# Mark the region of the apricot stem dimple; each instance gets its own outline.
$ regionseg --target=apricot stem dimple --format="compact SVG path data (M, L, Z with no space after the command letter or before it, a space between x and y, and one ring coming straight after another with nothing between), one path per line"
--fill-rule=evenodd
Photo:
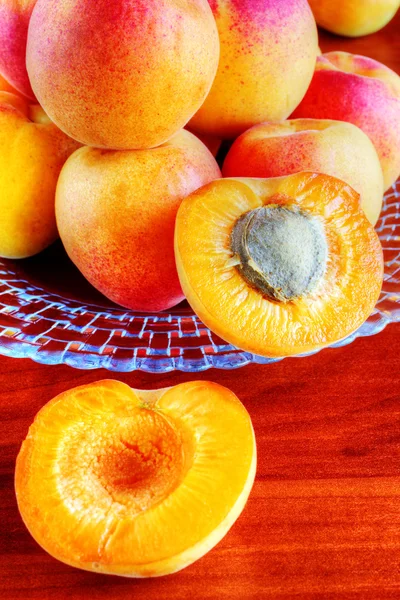
M319 221L294 205L285 206L274 204L269 204L245 213L235 223L231 236L231 250L239 260L237 268L247 283L271 299L281 302L288 302L307 296L315 290L325 271L327 258L327 243L322 225Z

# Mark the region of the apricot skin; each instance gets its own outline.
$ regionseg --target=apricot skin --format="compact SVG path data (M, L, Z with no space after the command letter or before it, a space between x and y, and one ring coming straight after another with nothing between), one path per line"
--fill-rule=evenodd
M58 236L55 217L55 193L58 176L62 166L69 155L80 146L77 142L69 138L56 127L38 105L30 105L24 97L5 92L0 92L0 209L1 217L0 240L0 256L7 258L24 258L36 254L52 243Z
M303 97L311 80L318 49L317 31L313 16L306 0L209 0L218 28L221 46L221 54L217 74L210 92L202 106L190 122L190 129L196 132L227 139L233 139L250 127L265 120L282 120L288 117Z
M345 181L361 195L361 206L372 224L376 224L381 210L384 188L382 171L376 151L368 136L355 126L349 123L336 121L309 119L299 119L276 123L263 123L252 128L243 134L235 141L226 158L223 167L223 177L260 177L264 178L277 177L303 171L312 171L324 173Z
M291 118L331 119L350 122L364 131L371 139L379 156L384 177L384 186L387 190L397 179L400 174L400 76L382 64L369 58L344 52L330 52L318 57L313 79L303 100L293 113Z
M163 143L186 124L203 102L211 86L217 68L219 55L219 41L216 26L207 0L131 0L64 0L38 0L31 18L27 46L27 66L32 86L40 103L55 123L70 136L85 144L110 149L138 149L154 147Z
M12 86L25 96L31 99L35 98L29 79L26 67L26 49L28 29L30 19L36 0L1 0L0 5L0 72Z
M184 298L177 275L173 247L174 228L176 213L183 198L196 189L221 176L218 166L208 149L193 135L183 129L164 145L154 149L122 152L83 148L73 155L62 170L57 190L56 213L60 236L71 259L91 283L108 298L119 304L137 311L160 311L174 306Z
M336 34L349 37L357 37L367 35L375 32L383 28L394 16L400 5L399 0L337 0L333 2L332 0L308 0L312 9L318 25Z
M17 95L22 95L3 77L0 73L0 91L2 91L10 93Z
M217 157L217 155L222 143L222 140L218 138L211 136L198 134L194 134L197 138L201 140L203 144L207 147L214 157Z

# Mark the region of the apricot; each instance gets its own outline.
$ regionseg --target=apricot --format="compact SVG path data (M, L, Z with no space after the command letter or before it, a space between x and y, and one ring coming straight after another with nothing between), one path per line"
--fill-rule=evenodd
M1 0L0 5L0 72L12 86L25 96L31 99L35 98L29 79L26 67L26 51L28 28L30 19L36 0Z
M0 90L1 92L5 92L12 93L16 95L22 95L10 84L9 84L7 80L0 74Z
M16 463L15 486L18 505L23 521L36 541L52 556L68 564L85 570L131 577L153 577L176 572L200 558L221 540L242 512L254 481L256 466L256 446L250 416L236 396L226 388L210 382L196 381L154 391L136 390L119 381L105 380L72 389L54 398L39 411L20 450Z
M174 255L174 227L176 214L182 199L196 189L220 176L220 170L215 160L203 143L188 131L182 130L162 146L151 150L121 151L102 150L86 147L79 150L70 157L60 175L56 198L56 216L60 236L71 259L93 286L114 302L137 311L161 311L179 303L184 297L177 274Z
M194 134L199 139L203 142L210 151L214 157L216 157L221 146L222 142L222 140L218 138L211 136L208 135Z
M338 178L352 186L361 196L361 205L371 223L375 225L379 217L382 205L384 187L382 171L376 151L368 136L357 127L349 123L329 120L307 119L298 119L277 123L265 123L255 126L240 136L233 144L224 162L222 174L226 177L259 177L264 178L277 177L303 171L321 172Z
M362 129L370 138L377 150L383 172L385 189L389 188L397 179L400 174L400 76L382 64L369 58L344 52L330 52L318 57L314 77L304 98L293 114L291 118L331 119L350 122Z
M70 136L85 144L110 149L142 149L160 145L186 124L203 102L210 88L217 69L219 54L219 40L215 22L207 0L85 0L38 0L31 18L27 47L27 66L32 86L42 106L57 125Z
M367 35L375 32L383 28L394 16L400 6L400 0L337 0L334 2L331 0L308 0L311 7L318 25L336 34L351 37L357 37Z
M267 179L221 179L205 186L184 200L178 212L175 236L175 248L178 271L183 289L192 308L207 326L225 340L246 351L265 356L278 357L310 352L336 342L355 331L371 313L380 294L383 274L383 256L378 236L359 205L359 195L348 184L327 175L314 173L299 173L284 177Z
M31 256L41 251L57 239L58 235L55 217L55 192L59 173L67 157L78 148L79 144L62 133L48 118L40 106L33 104L19 95L0 91L0 256L7 258L23 258Z
M199 133L230 139L234 138L253 125L266 120L282 120L288 117L303 97L311 80L318 50L317 30L314 18L306 0L265 0L261 1L245 0L209 0L218 28L221 46L221 54L216 78L205 102L190 122L190 128Z

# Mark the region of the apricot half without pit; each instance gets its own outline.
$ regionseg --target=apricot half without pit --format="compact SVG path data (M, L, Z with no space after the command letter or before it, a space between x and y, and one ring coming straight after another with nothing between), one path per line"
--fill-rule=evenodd
M254 434L249 414L235 395L228 389L214 383L197 381L153 391L134 390L124 383L112 380L105 380L72 389L54 398L39 411L17 458L15 484L19 510L28 529L37 542L54 557L68 564L85 570L131 577L152 577L176 572L200 558L221 540L242 512L254 480L256 465L256 450Z
M216 181L201 188L184 200L178 212L175 233L175 250L178 272L183 290L193 309L207 326L225 340L244 350L265 356L287 356L312 351L340 340L356 330L371 313L380 294L383 274L383 256L379 239L360 206L360 195L341 180L322 174L304 172L284 177L265 179L235 178Z

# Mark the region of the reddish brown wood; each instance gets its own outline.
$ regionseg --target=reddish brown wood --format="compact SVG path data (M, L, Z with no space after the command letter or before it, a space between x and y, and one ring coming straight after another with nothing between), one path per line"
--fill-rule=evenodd
M81 572L55 561L37 546L26 530L18 514L13 487L14 460L35 413L47 400L70 387L108 376L106 372L77 371L65 366L46 368L25 360L1 359L0 388L1 497L2 523L0 530L0 596L5 599L92 598L178 600L191 597L202 599L285 598L353 598L381 600L400 597L399 561L400 557L400 404L399 382L400 362L400 327L392 325L377 337L360 339L344 349L326 350L308 359L289 359L266 367L250 366L234 372L210 371L197 377L214 380L233 389L246 405L253 419L258 445L259 461L256 483L244 513L223 541L205 557L179 574L155 580L133 581ZM189 380L189 374L148 375L141 372L115 377L137 388L162 387Z
M36 412L49 399L70 387L111 376L106 371L86 372L64 367L44 367L27 360L0 359L0 498L1 516L0 539L0 596L2 600L120 599L177 600L192 598L199 600L287 599L310 600L387 600L400 598L400 327L392 325L376 337L360 339L346 348L325 351L306 359L288 359L273 365L247 367L233 372L209 371L196 377L216 381L233 389L246 405L253 419L258 445L259 461L256 482L244 513L223 541L205 557L181 573L155 580L130 580L87 573L59 563L42 551L29 535L18 514L13 487L14 464L19 447ZM343 48L375 57L400 71L400 21L399 17L380 33L363 39L347 41L323 34L322 49ZM178 373L157 376L134 373L115 377L137 388L152 388L172 385L191 379L190 375Z

